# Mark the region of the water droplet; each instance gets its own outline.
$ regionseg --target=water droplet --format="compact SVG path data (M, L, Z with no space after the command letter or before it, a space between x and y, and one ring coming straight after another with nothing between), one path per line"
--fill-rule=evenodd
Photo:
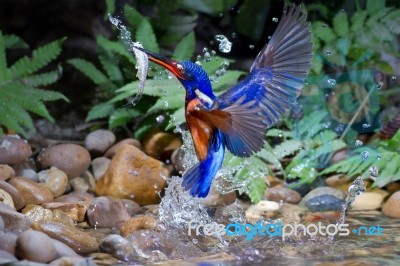
M397 77L395 76L393 76L392 75L391 80L395 82L397 79Z
M232 38L236 38L236 33L234 32L231 34Z
M204 47L202 51L204 53L208 52L208 48L206 47Z
M383 86L384 83L381 81L380 80L377 84L377 89L380 90Z
M165 118L165 116L164 115L160 115L156 117L156 120L158 124L160 124L164 122Z
M328 79L328 83L333 86L337 85L336 84L336 80L334 79Z
M195 63L200 66L202 65L200 61L196 61Z
M365 123L361 126L364 128L368 128L372 125Z
M201 60L202 58L201 54L200 56L199 54L196 59L197 60Z
M328 57L329 56L333 54L332 53L330 50L326 50L325 53Z
M215 56L216 55L216 51L214 50L212 50L211 53L212 56Z
M363 161L368 160L369 156L369 152L367 151L363 151L361 154L361 158Z
M355 142L355 146L358 147L362 146L363 144L364 143L360 140L356 140Z
M272 19L273 22L278 22L280 20L278 18L274 17Z
M129 174L134 176L138 176L138 172L135 170L132 171L131 169L129 172Z
M219 17L223 17L224 15L225 14L221 13L220 12Z
M270 40L272 36L268 36L267 39Z
M231 51L232 43L223 35L216 35L215 38L219 43L219 51L225 53L229 53Z
M382 157L380 153L377 153L377 158L379 161Z
M251 49L254 49L254 45L249 45L250 50Z
M322 27L327 28L328 27L327 24L323 23L325 24L322 24Z
M164 101L164 105L167 109L169 105L168 101Z
M379 173L378 168L375 166L371 166L369 170L371 176L374 177L378 177Z
M209 52L205 52L204 54L204 58L205 62L210 62L211 60L211 56Z

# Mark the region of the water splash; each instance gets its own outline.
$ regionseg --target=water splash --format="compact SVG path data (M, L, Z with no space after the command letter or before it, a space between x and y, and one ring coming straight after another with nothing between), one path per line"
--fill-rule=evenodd
M349 193L344 204L342 206L342 210L339 218L336 224L337 226L343 224L344 224L345 220L346 211L350 205L354 202L355 198L362 194L366 189L366 188L361 176L358 176L351 185L348 190ZM334 237L333 235L329 236L329 240L333 241Z
M229 53L231 51L232 43L223 35L216 35L215 38L219 43L219 51L223 53Z

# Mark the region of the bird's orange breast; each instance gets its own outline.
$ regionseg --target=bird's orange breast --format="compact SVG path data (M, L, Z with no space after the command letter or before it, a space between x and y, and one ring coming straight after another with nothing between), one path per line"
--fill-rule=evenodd
M195 148L195 150L199 160L205 160L207 156L208 152L208 148L210 139L213 133L213 129L212 125L208 122L206 117L201 116L198 111L198 107L201 103L199 99L194 99L189 102L186 106L186 112L185 114L188 127L191 133ZM196 113L196 115L192 114Z

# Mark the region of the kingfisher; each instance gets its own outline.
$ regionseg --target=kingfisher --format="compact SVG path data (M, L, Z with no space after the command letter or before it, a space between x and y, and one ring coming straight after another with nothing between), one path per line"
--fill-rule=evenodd
M148 55L149 60L167 69L180 81L186 91L185 102L185 116L188 128L192 137L196 154L199 162L184 172L182 185L192 196L203 198L208 195L213 179L222 165L226 148L235 156L248 157L262 149L266 140L266 130L276 123L281 116L289 110L300 94L311 66L312 50L310 23L306 22L307 14L298 6L292 5L288 8L284 7L283 14L277 27L269 42L260 51L251 67L248 75L239 83L218 96L213 93L211 82L206 72L198 65L190 61L176 61L144 49L140 49Z

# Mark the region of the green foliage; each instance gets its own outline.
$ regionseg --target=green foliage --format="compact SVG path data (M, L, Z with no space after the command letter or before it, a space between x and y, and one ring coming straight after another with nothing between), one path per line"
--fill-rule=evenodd
M387 73L393 73L392 67L386 62L381 59L382 50L390 54L394 54L397 49L397 44L396 37L400 32L398 25L400 24L400 9L385 7L385 1L380 1L368 0L366 3L366 9L356 11L349 16L345 11L339 11L333 18L331 23L325 23L321 21L312 21L312 30L314 47L314 53L319 56L314 58L314 64L312 68L314 74L320 74L323 70L320 62L322 58L329 65L338 67L344 69L366 69L375 67Z
M57 58L61 51L62 42L66 39L61 39L35 49L30 57L26 56L23 57L8 68L6 57L6 49L21 48L27 48L27 44L21 39L14 35L3 35L0 31L0 124L21 134L26 136L28 130L35 131L29 111L43 117L54 123L54 120L43 103L47 101L53 101L61 99L68 101L66 97L58 92L40 89L40 87L48 85L56 82L61 74L61 66L56 70L43 73L36 73L44 67Z
M398 162L400 162L400 130L388 141L381 141L374 146L370 147L361 147L356 149L347 159L340 161L324 170L319 174L341 173L346 174L349 179L360 175L364 178L370 178L371 176L369 169L374 166L378 169L379 173L374 182L374 185L382 187L391 182L400 180L400 166ZM361 156L362 152L368 154L367 160L365 155Z

